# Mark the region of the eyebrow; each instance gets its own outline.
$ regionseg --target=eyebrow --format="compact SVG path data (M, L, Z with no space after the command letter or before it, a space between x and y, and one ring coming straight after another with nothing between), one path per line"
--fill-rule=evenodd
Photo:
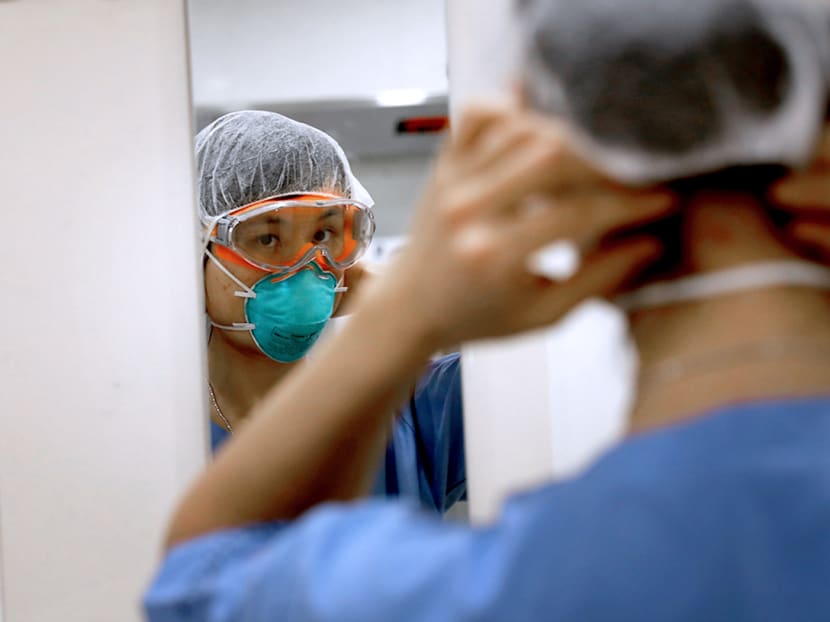
M327 210L318 218L318 221L323 220L324 220L333 216L336 216L340 214L340 210L339 210L335 208L330 208Z
M340 215L340 211L336 208L330 208L318 217L318 221L320 221L336 216ZM260 224L278 224L282 223L282 217L275 215L269 215L264 221L260 221Z

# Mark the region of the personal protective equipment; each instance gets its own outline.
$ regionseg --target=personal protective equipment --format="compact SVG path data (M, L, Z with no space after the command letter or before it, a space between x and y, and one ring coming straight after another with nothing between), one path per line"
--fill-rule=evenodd
M239 208L211 219L206 226L206 242L213 243L213 251L218 257L244 266L262 269L278 275L290 274L316 259L322 267L344 270L355 264L365 252L371 242L375 229L374 217L370 207L358 201L333 195L304 193L271 197Z
M287 276L279 277L270 272L249 288L225 269L225 273L243 288L244 305L245 322L223 325L211 322L217 328L234 331L249 331L257 348L274 361L285 363L292 363L302 358L316 342L333 312L336 293L339 289L336 277L330 272L322 270L316 263L312 263Z
M809 162L825 117L830 59L830 5L812 0L654 0L524 0L519 16L524 51L525 83L531 106L566 120L577 149L592 163L611 177L630 184L646 184L696 176L730 167L765 164L799 167Z

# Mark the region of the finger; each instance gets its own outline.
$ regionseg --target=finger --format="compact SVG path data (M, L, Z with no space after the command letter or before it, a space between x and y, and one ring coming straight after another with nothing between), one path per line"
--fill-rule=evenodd
M567 151L568 137L562 125L549 117L544 117L529 111L517 111L513 114L507 115L501 120L492 122L489 128L481 133L477 141L469 149L469 170L476 171L488 176L492 173L484 169L490 168L497 174L502 170L507 162L521 156L520 149L523 144L532 149L534 141L552 146L561 145L564 154L573 156L573 152ZM602 178L600 174L580 161L580 171L590 174L592 181Z
M511 105L504 103L477 103L468 105L460 112L458 124L452 134L449 147L454 150L467 150L477 141L481 134L493 124L504 119L507 114L515 111Z
M642 237L629 240L591 255L585 260L577 274L563 284L554 284L548 287L546 292L537 302L527 309L527 321L533 325L540 325L556 321L585 300L595 297L606 297L617 292L634 277L658 258L662 252L662 248L658 240L648 237Z
M594 243L616 231L630 228L663 218L676 211L679 205L677 198L673 193L663 189L633 191L607 191L597 190L567 194L558 201L565 207L568 220L565 226L569 229L571 238L583 246Z
M529 120L528 116L523 114L514 114L492 123L478 135L477 139L469 145L465 153L459 158L459 171L463 174L488 174L485 169L501 167L504 161L515 157L519 154L524 145L529 145L534 141L539 140L539 128Z
M830 257L830 223L819 223L804 222L797 223L791 227L790 232L793 238L798 242L813 249L821 251L823 255Z
M818 142L813 160L806 170L793 172L775 184L770 191L770 198L781 203L781 207L788 209L813 209L817 206L826 209L828 204L827 193L815 187L830 184L820 181L830 173L830 125L825 125L825 128ZM817 196L813 195L816 190L821 193Z
M821 168L830 168L830 129L827 125L825 128L820 139L817 152L813 164L813 166Z
M612 185L604 174L589 164L571 147L572 141L563 126L548 119L532 115L528 115L525 121L526 134L531 138L523 143L524 150L508 151L500 152L480 171L485 180L495 185L509 182L515 174L513 170L526 165L521 159L527 154L527 158L532 162L534 153L547 154L551 161L541 163L543 175L540 180L549 190L560 190L581 186Z
M470 218L474 211L493 215L516 210L518 200L532 194L550 190L565 184L596 182L598 175L568 150L560 142L534 139L501 158L498 166L492 166L488 170L472 176L458 187L448 209L458 218Z
M803 174L789 177L777 183L772 187L770 195L773 202L782 208L793 211L805 211L830 210L830 175L810 174Z
M547 200L547 207L537 207L528 213L503 224L502 243L517 249L518 255L535 250L558 239L574 240L583 246L587 243L593 243L618 229L659 219L673 212L677 204L674 196L666 191L637 192L596 192L573 195Z

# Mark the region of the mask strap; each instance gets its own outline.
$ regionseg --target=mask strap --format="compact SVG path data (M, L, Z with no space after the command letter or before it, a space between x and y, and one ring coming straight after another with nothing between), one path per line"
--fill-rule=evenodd
M348 287L343 285L345 278L345 274L340 277L334 290L335 293L345 293L349 289Z
M788 285L810 287L820 289L830 289L830 270L813 263L797 260L782 260L755 263L684 278L672 281L658 282L620 296L613 302L626 311L633 311L710 298L768 287Z
M203 254L208 252L209 247L211 240L211 233L216 226L218 222L222 217L221 213L220 215L209 217L202 220L203 229L202 232L202 250Z
M231 325L224 325L216 323L212 319L208 318L210 322L211 326L220 329L230 331L240 331L238 332L252 331L257 326L252 323L235 323Z
M235 296L246 298L256 298L256 293L250 288L243 283L222 264L209 249L210 239L209 234L219 217L215 219L211 219L212 223L207 230L203 240L203 253L227 276L240 287L242 291L234 291ZM231 325L223 325L215 322L208 316L209 321L211 326L220 329L230 331L251 331L255 328L255 324L244 322L236 322Z
M256 292L242 282L225 267L215 256L211 251L205 248L204 252L214 263L221 271L240 287L244 291L235 291L234 295L238 297L247 298L256 298Z

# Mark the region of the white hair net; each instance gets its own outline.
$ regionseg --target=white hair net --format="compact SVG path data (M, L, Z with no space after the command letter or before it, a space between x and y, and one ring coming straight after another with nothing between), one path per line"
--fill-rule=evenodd
M371 196L353 175L344 152L334 139L324 132L276 113L260 111L242 111L224 115L198 133L195 141L200 214L203 221L233 209L271 196L294 192L333 191L353 199L372 205Z
M826 113L830 51L830 8L812 0L526 0L520 3L519 18L523 33L525 82L532 106L565 118L571 128L577 146L590 161L613 177L633 184L659 182L712 172L733 166L767 164L797 167L809 162Z

